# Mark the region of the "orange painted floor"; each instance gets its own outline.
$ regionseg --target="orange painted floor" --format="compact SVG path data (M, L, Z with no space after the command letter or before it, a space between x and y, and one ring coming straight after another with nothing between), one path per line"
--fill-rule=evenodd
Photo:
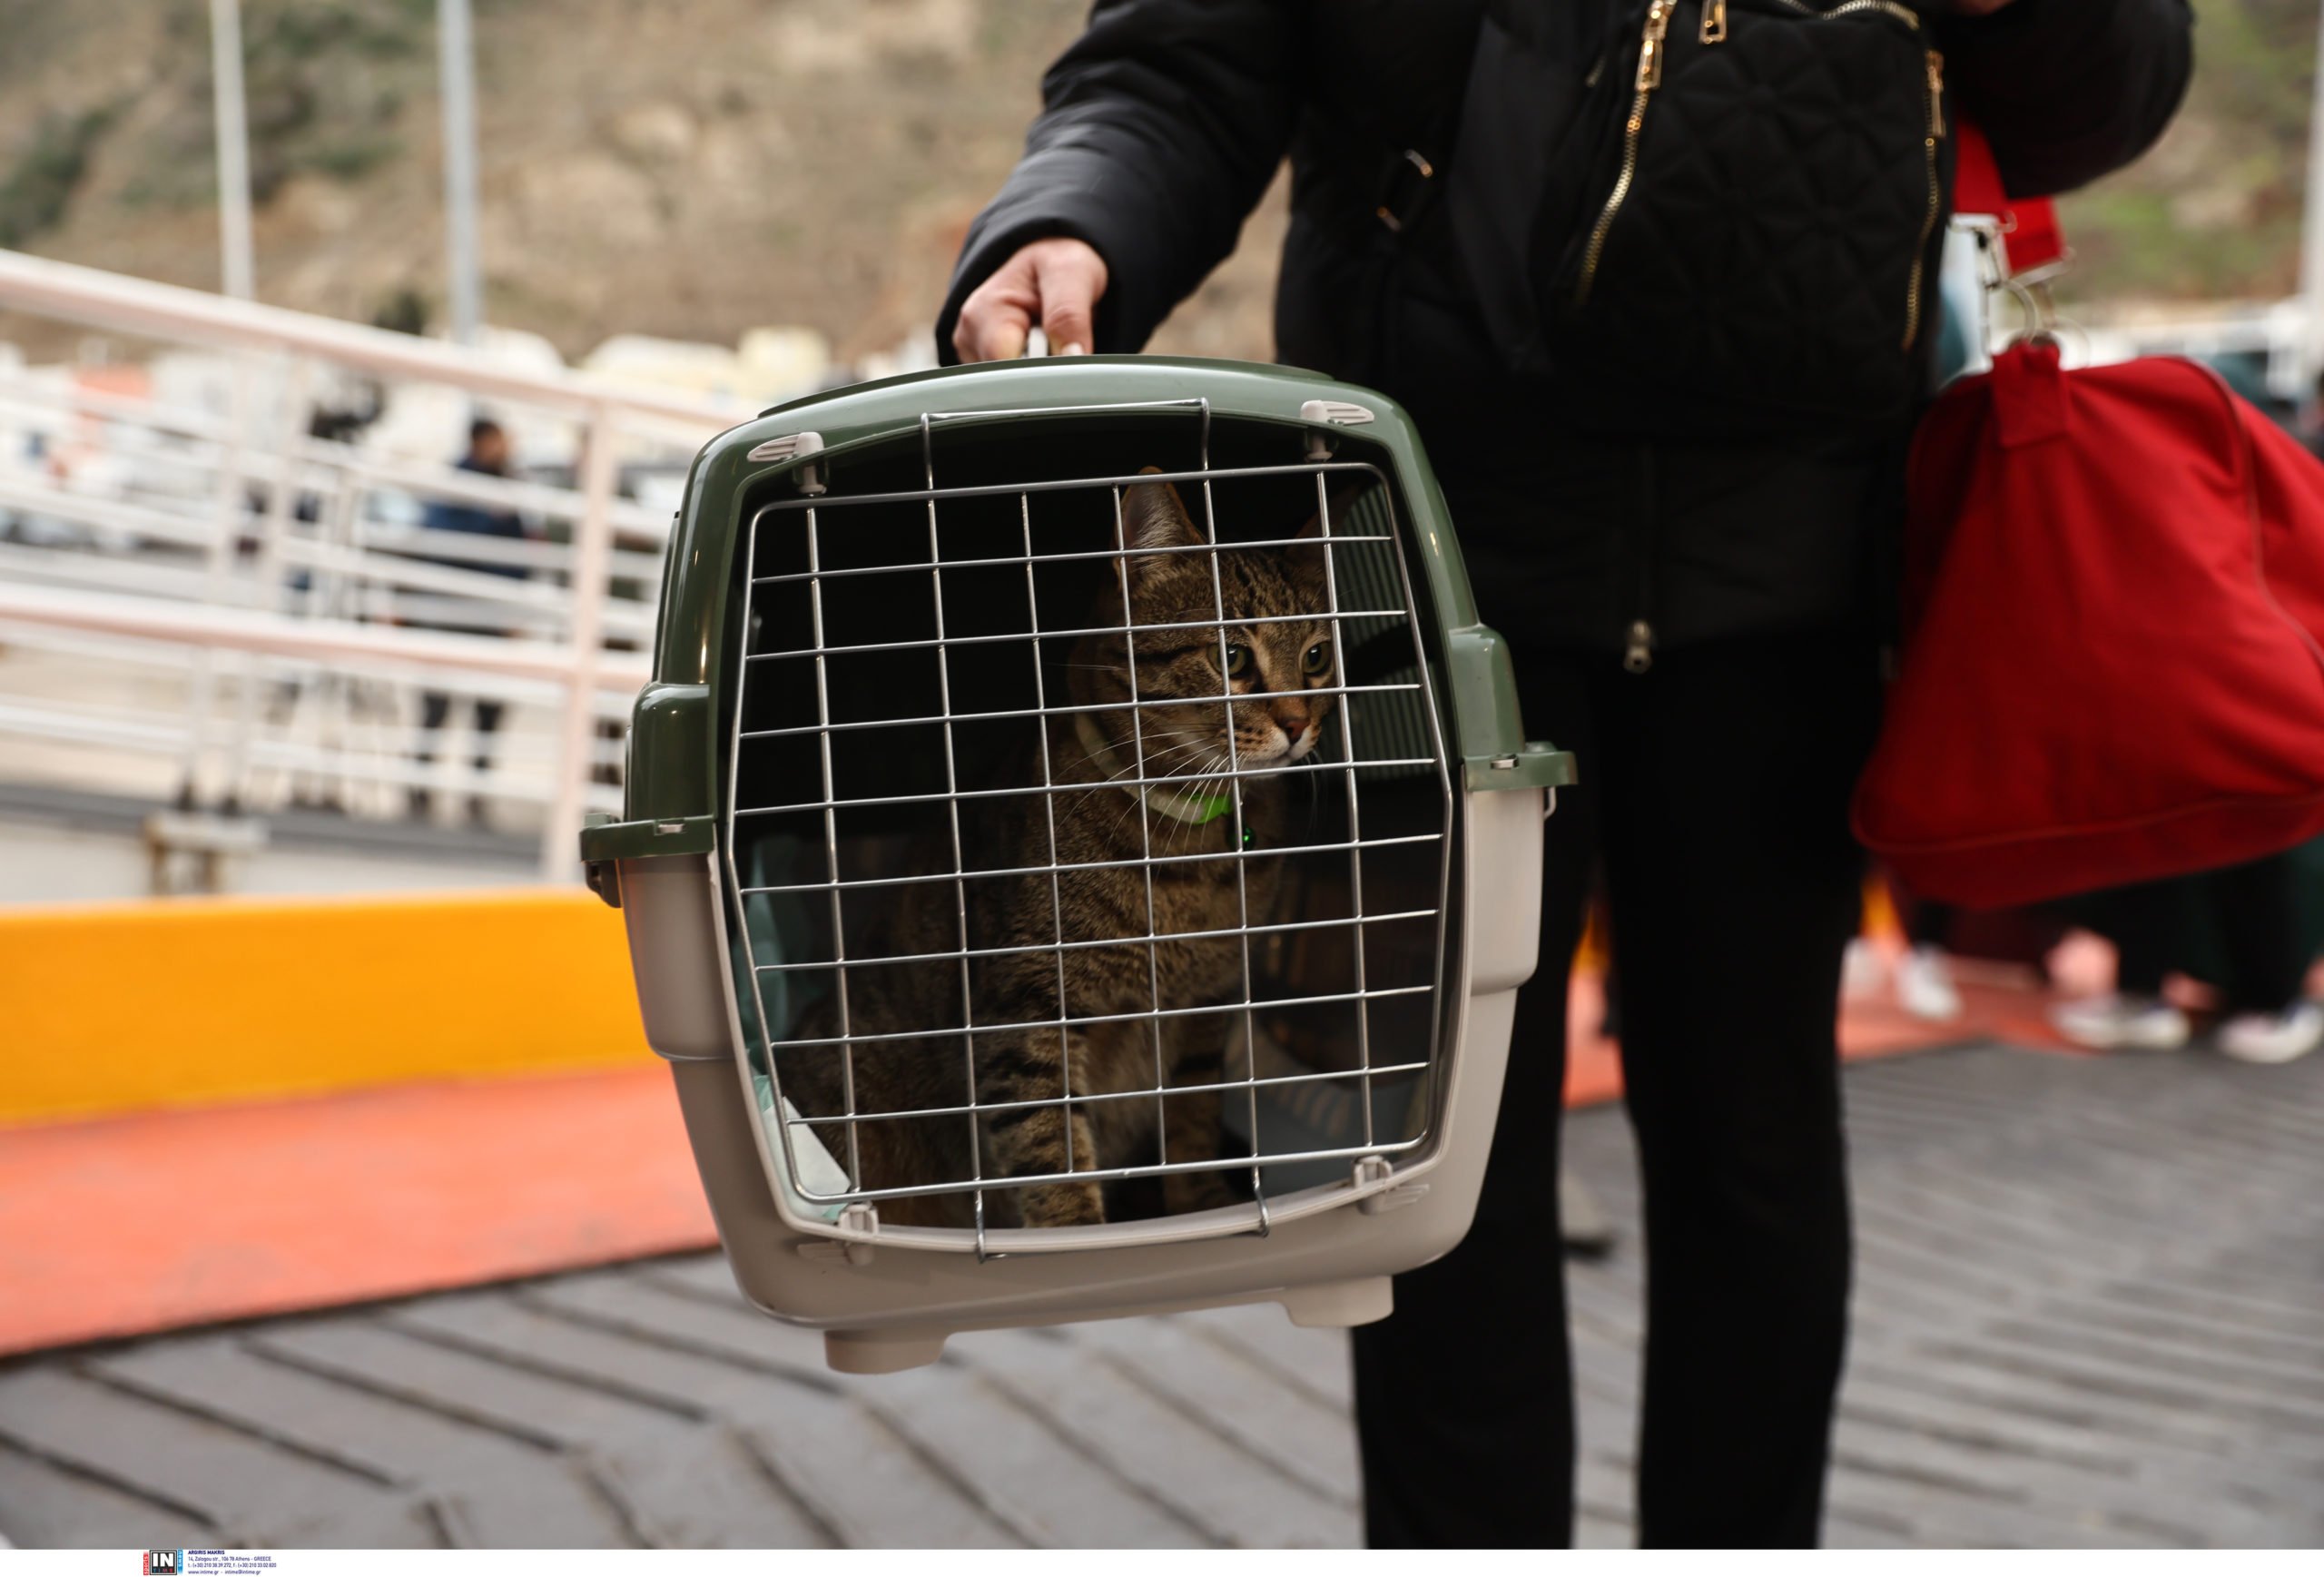
M415 1293L711 1246L715 1242L665 1072L658 1067L478 1082L405 1086L314 1099L0 1130L0 1354ZM1854 1059L1976 1038L2052 1045L2029 975L1963 967L1965 1017L1935 1027L1907 1018L1881 994L1851 1000L1843 1018L1844 1053ZM1595 976L1576 977L1569 1103L1610 1100L1620 1092L1616 1048L1597 1034L1604 1001Z
M0 1353L448 1287L710 1245L715 1241L665 1069L655 1066L473 1083L401 1086L313 1099L0 1130Z
M1886 981L1844 1001L1839 1033L1843 1060L1854 1061L1970 1041L2001 1041L2030 1049L2083 1055L2059 1038L2048 1024L2044 1011L2051 1000L2029 970L1956 959L1952 962L1965 1010L1958 1020L1937 1024L1912 1017L1896 1005ZM1618 1099L1622 1091L1618 1044L1599 1033L1606 1005L1600 975L1578 971L1570 991L1567 1104L1579 1107ZM2111 952L2088 962L2078 957L2051 961L2073 995L2102 989L2111 981ZM1884 965L1893 967L1893 953L1883 952Z

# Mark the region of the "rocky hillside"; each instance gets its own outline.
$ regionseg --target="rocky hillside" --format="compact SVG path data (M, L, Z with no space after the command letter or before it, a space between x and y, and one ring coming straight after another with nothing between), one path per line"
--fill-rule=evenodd
M2195 0L2197 74L2182 113L2157 147L2139 164L2069 200L2063 217L2079 261L2071 289L2078 297L2280 297L2297 287L2310 99L2318 46L2318 11L2313 0Z
M842 356L891 346L926 323L962 228L1014 159L1042 64L1078 27L1088 0L477 0L488 316L547 334L571 355L621 330L726 341L755 323L805 323L827 332ZM350 317L409 322L438 314L442 297L433 0L244 0L262 297ZM205 0L0 0L0 244L204 287L217 281ZM2073 201L2069 229L2084 260L2075 295L2271 295L2294 281L2315 11L2311 0L2199 0L2203 67L2187 116L2143 166ZM1282 226L1279 188L1231 265L1165 333L1169 347L1213 354L1265 355L1272 253Z

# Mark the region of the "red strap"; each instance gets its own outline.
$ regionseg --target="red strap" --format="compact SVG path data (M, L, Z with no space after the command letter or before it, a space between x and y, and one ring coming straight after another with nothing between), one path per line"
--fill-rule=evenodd
M1995 435L2004 449L2022 448L2066 436L2068 429L2066 394L2059 350L2055 343L2035 342L2017 346L1996 358L1991 378L1992 407Z
M1994 215L1999 222L2004 239L2005 263L2014 277L2062 261L2067 251L2053 203L2048 198L2012 200L2007 193L1990 144L1977 125L1965 122L1957 127L1955 211L1964 213Z
M2025 200L2014 204L2011 212L2015 223L2006 231L2006 261L2013 275L2026 273L2065 259L2067 250L2054 204L2049 198Z
M2007 215L2011 206L1991 145L1978 126L1964 120L1956 123L1955 211L1963 213Z

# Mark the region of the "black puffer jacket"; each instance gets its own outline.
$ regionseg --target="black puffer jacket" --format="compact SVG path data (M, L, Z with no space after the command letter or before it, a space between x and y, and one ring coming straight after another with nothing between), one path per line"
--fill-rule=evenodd
M1086 240L1107 259L1111 282L1097 309L1096 350L1132 351L1233 248L1243 222L1287 151L1294 165L1293 211L1275 310L1281 359L1380 387L1413 411L1446 490L1486 615L1515 639L1587 647L1622 646L1644 623L1659 645L1874 619L1875 563L1898 512L1898 462L1909 429L1706 444L1691 435L1604 429L1593 421L1587 368L1565 368L1555 387L1511 376L1486 340L1441 202L1393 238L1374 217L1402 149L1444 150L1487 8L1537 0L1098 0L1088 32L1051 67L1022 163L970 232L937 331L944 354L966 295L1027 241L1061 234ZM1937 20L1953 104L1984 128L2014 195L2059 192L2127 163L2158 135L2183 94L2192 59L2186 0L2016 0L1991 17ZM1576 28L1600 25L1620 0L1573 0Z

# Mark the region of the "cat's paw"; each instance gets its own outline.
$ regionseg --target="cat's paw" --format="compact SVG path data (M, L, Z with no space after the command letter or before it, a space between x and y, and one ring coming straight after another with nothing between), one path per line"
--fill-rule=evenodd
M1235 1188L1221 1172L1176 1173L1165 1177L1163 1193L1166 1214L1173 1216L1237 1206L1249 1202L1247 1193Z
M1026 1189L1021 1204L1023 1224L1029 1227L1069 1227L1103 1224L1106 1219L1100 1187L1093 1182L1043 1186Z

